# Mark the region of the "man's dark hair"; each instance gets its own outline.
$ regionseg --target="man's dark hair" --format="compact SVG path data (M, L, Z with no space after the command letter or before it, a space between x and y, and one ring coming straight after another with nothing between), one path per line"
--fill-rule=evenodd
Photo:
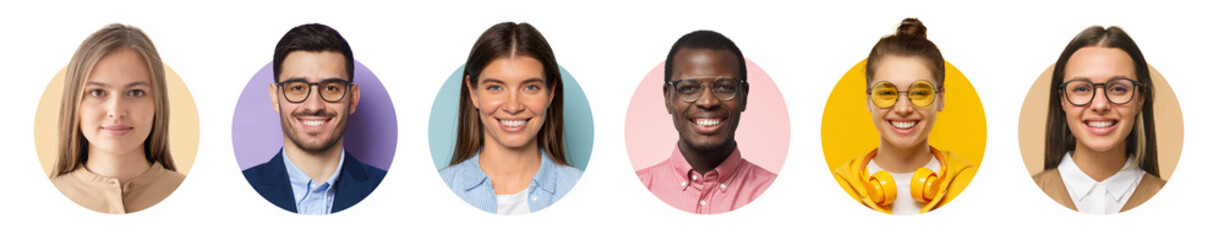
M719 33L708 30L698 30L685 35L675 42L668 54L665 64L664 81L666 82L671 81L671 77L673 72L674 58L679 49L683 48L694 49L725 50L732 52L738 60L739 66L737 77L741 79L747 80L746 62L741 51L730 39Z
M287 55L292 52L297 51L319 52L330 51L341 53L345 58L347 75L349 81L353 81L354 73L354 60L352 51L346 40L334 29L325 25L316 23L302 25L295 27L287 32L278 43L275 49L273 62L274 82L279 82L279 77L282 70L282 65Z

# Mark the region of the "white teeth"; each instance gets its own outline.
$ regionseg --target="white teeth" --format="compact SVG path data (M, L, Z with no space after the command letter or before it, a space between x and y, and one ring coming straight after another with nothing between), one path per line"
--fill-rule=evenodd
M695 120L695 123L700 126L714 126L720 124L721 121L716 119L698 119L700 120Z
M515 127L520 126L526 123L526 120L500 120L500 123L503 125L510 127Z
M1113 126L1117 122L1113 121L1088 121L1087 123L1090 127L1097 128L1105 128Z
M916 125L917 121L903 121L905 122L899 121L889 121L890 124L895 127L901 129L908 129L913 127Z
M302 123L308 126L319 126L323 125L325 121L321 120L304 120L306 121L302 121Z

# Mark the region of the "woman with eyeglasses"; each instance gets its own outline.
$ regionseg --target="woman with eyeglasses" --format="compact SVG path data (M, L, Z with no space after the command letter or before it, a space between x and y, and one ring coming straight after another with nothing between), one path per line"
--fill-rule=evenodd
M868 87L865 91L867 111L871 112L873 123L880 136L878 148L847 162L833 171L840 185L853 197L864 205L880 212L892 214L913 214L924 213L943 206L961 192L971 177L975 167L969 162L959 158L948 151L940 150L929 144L928 139L938 114L944 106L944 61L937 47L926 38L926 29L918 19L910 18L904 20L898 28L896 34L884 37L874 46L867 59L865 75Z
M59 117L59 154L51 178L52 183L67 197L78 204L94 211L117 214L139 211L155 205L174 191L186 176L176 171L176 166L169 151L169 103L167 95L165 73L160 57L148 37L139 28L113 23L92 34L78 48L67 68Z
M1056 63L1050 85L1044 164L1044 171L1032 176L1044 192L1059 203L1080 212L1099 214L1110 214L1128 210L1140 205L1155 194L1166 182L1159 177L1156 136L1153 109L1154 102L1152 78L1143 55L1133 40L1121 28L1093 26L1082 31L1067 45Z
M439 171L445 182L461 199L484 211L501 215L517 215L538 211L551 205L567 194L584 172L568 163L564 135L563 109L564 100L561 74L552 50L543 36L531 24L506 22L495 25L484 32L475 43L466 62L460 96L458 130L455 147L449 166Z

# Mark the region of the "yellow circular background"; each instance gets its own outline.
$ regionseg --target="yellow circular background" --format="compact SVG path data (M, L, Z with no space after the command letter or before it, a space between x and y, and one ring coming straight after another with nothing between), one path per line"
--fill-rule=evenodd
M199 118L196 106L191 95L182 79L168 66L163 64L165 71L170 113L169 139L171 156L174 160L179 172L185 175L190 171L198 150L199 140ZM48 85L40 100L36 111L34 131L35 144L40 163L46 175L50 177L54 167L58 151L58 128L59 110L62 100L63 84L67 68L66 66L59 71Z
M866 58L851 68L837 83L827 101L822 118L821 135L823 150L830 173L853 158L860 157L879 146L880 136L873 123L871 114L867 108L865 69ZM929 144L941 150L949 151L980 168L986 144L987 129L984 111L978 95L965 76L956 68L945 61L944 106L943 110L937 113L938 117L929 136Z

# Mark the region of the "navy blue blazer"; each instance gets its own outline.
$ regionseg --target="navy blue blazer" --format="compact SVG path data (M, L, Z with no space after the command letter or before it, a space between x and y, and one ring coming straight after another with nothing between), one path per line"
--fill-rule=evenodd
M332 213L343 211L361 201L375 189L386 175L386 171L366 164L359 161L346 151L344 163L336 183L336 191L332 207ZM297 212L295 200L282 154L283 149L269 161L244 170L243 173L251 186L268 201L281 208L293 212Z

